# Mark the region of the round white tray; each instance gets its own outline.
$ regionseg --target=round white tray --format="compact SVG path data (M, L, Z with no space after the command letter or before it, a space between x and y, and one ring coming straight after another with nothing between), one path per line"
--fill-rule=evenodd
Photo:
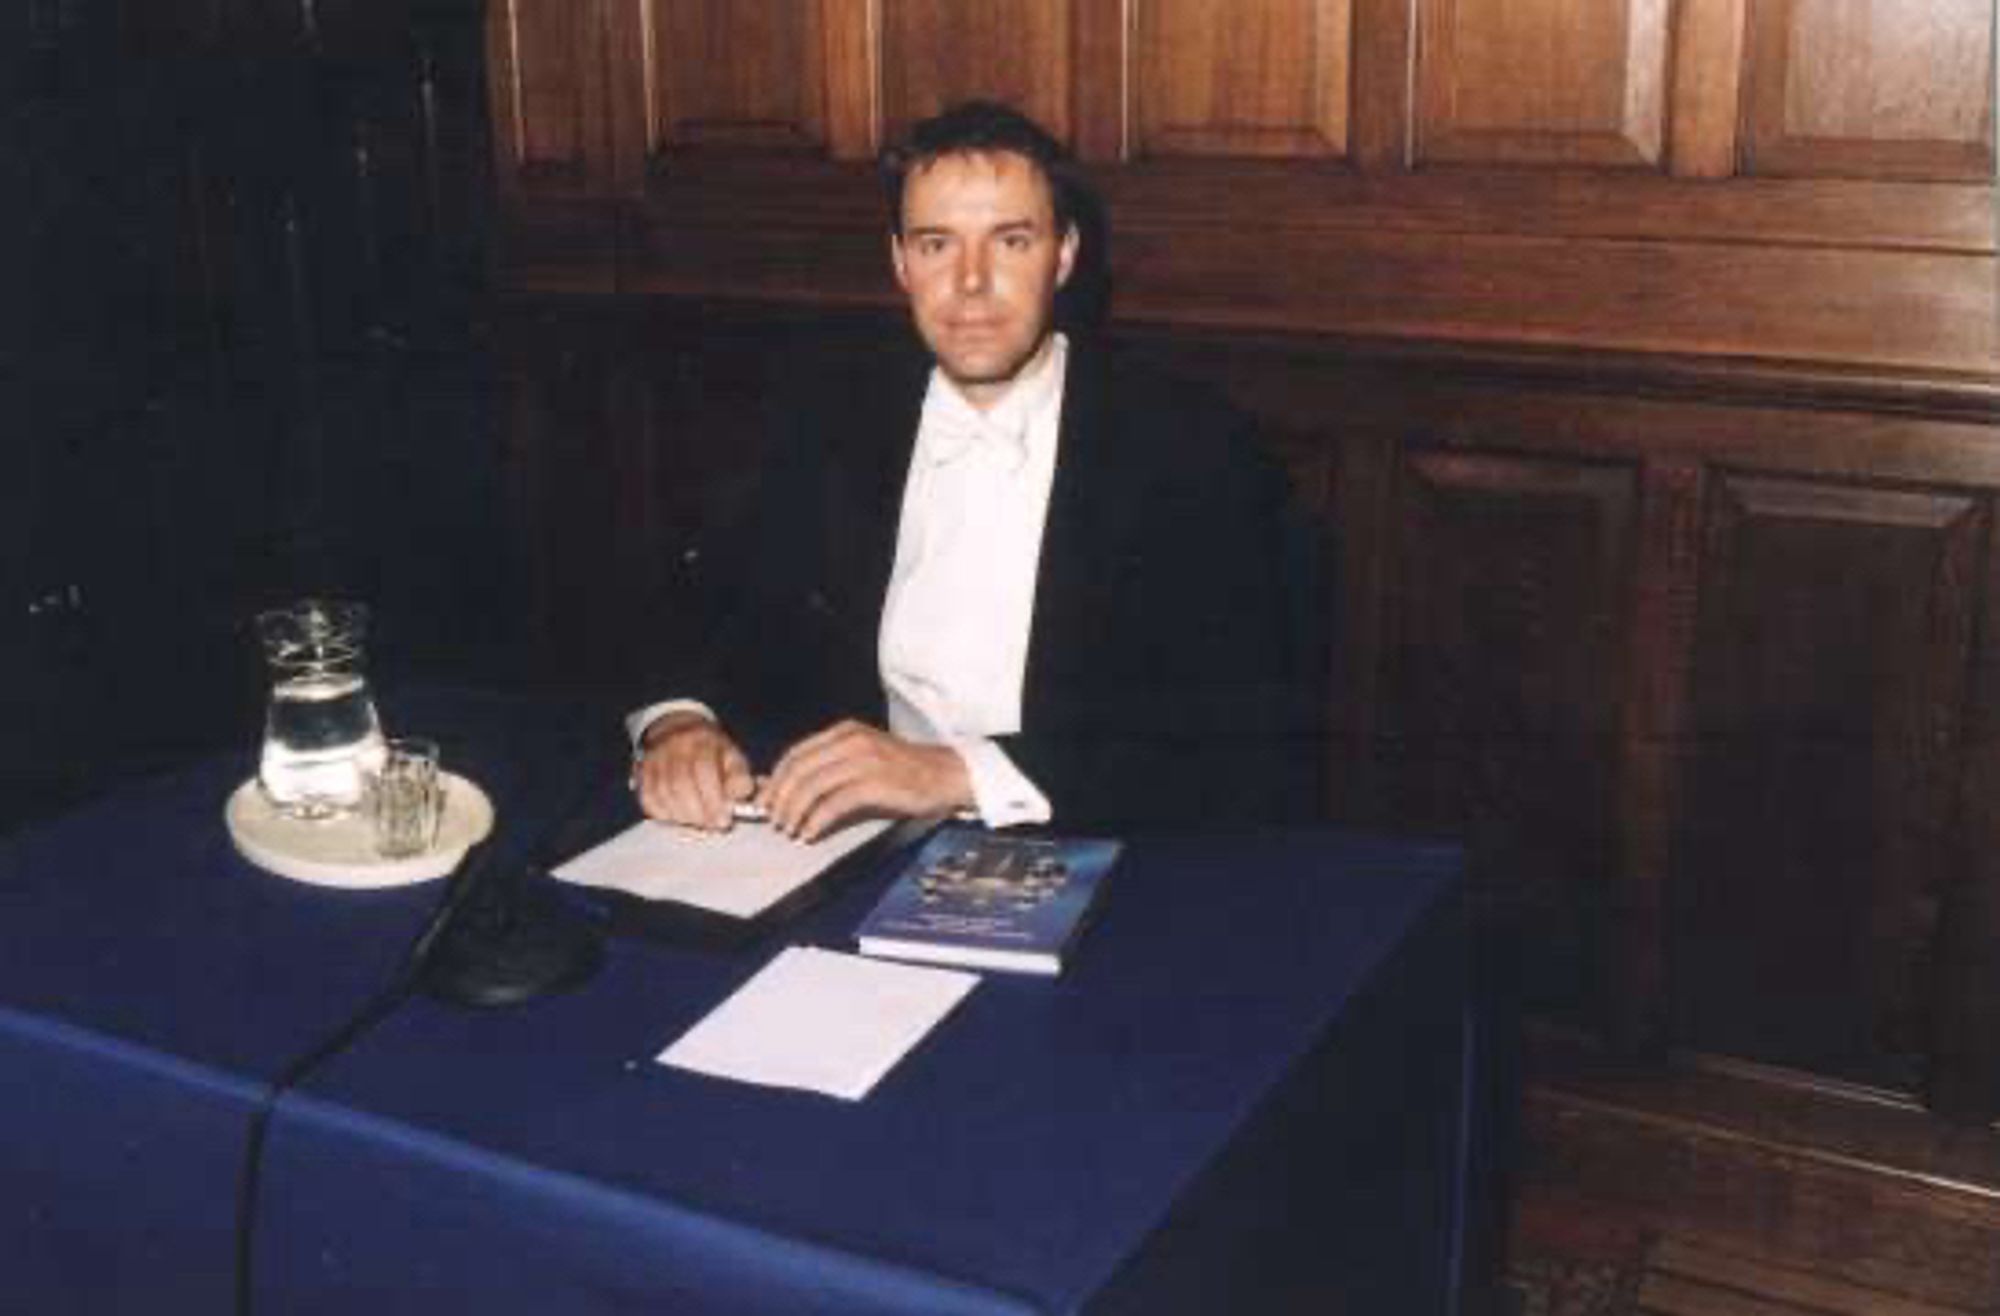
M227 826L237 850L252 864L279 875L317 885L351 888L383 888L416 883L444 876L455 868L468 849L489 834L494 820L493 807L484 792L469 779L447 772L442 774L445 804L436 844L423 854L391 860L375 853L372 824L360 813L315 822L293 819L278 812L252 778L233 791L224 810Z

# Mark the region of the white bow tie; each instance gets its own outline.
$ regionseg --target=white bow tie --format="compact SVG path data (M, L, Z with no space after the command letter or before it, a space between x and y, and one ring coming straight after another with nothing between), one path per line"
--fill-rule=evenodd
M1008 470L1019 470L1028 459L1026 416L1014 411L1002 422L958 408L937 407L929 410L924 418L926 458L935 466L947 465L976 452L990 453Z

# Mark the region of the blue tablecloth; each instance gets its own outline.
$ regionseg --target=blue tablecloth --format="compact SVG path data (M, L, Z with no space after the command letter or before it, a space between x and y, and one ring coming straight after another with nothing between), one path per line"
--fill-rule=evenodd
M132 788L54 823L0 842L0 1285L28 1310L69 1313L228 1313L233 1300L240 1185L248 1132L271 1081L287 1063L333 1033L393 977L443 891L440 882L380 892L307 886L264 873L235 855L221 815L226 797L255 767L247 752ZM462 695L384 704L391 728L442 733L447 761L503 801L517 788L525 760L570 754L583 730L567 708Z
M1133 842L1071 969L1055 982L993 975L862 1104L736 1085L660 1068L651 1057L790 942L845 948L882 879L859 882L771 939L723 953L619 941L602 976L578 994L487 1014L411 999L276 1104L255 1199L241 1195L247 1145L277 1073L351 1020L398 972L442 885L363 893L302 886L262 873L235 857L220 818L223 799L250 770L249 753L133 789L0 845L0 1268L24 1311L227 1313L247 1200L256 1202L250 1312L982 1311L1223 1311L1276 1309L1292 1298L1318 1312L1443 1312L1455 1285L1465 1186L1464 947L1456 851L1331 833ZM450 765L486 785L518 841L562 803L561 779L617 753L615 721L581 708L454 696L383 703L393 729L438 735Z
M475 1310L490 1313L1265 1311L1295 1300L1317 1312L1445 1312L1455 1286L1465 1141L1465 976L1456 851L1329 833L1133 842L1071 968L1057 981L993 975L861 1104L668 1071L650 1059L788 943L844 947L882 882L863 881L769 942L726 954L622 942L588 991L490 1015L414 1001L282 1101L271 1127L256 1259L256 1310L292 1313Z

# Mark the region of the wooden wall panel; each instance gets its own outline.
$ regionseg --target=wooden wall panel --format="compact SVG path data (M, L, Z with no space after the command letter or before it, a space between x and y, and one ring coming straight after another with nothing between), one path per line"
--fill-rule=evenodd
M820 0L747 5L728 0L653 0L644 10L652 22L645 40L649 156L689 148L723 148L744 151L824 151L828 145L825 53Z
M1420 163L1519 163L1657 167L1662 163L1668 66L1669 6L1666 0L1627 0L1583 5L1560 0L1510 0L1505 5L1458 0L1424 0L1420 13L1418 68L1418 158Z
M1412 457L1400 482L1385 602L1388 620L1373 776L1389 816L1403 829L1463 837L1474 855L1472 879L1485 922L1534 947L1523 963L1530 997L1545 1008L1568 1011L1597 1005L1598 951L1612 870L1612 797L1627 589L1637 508L1634 474L1630 467L1460 452L1424 452Z
M1710 504L1694 687L1696 737L1677 890L1676 997L1679 1035L1687 1044L1910 1091L1919 1083L1941 908L1951 866L1969 668L1977 623L1978 555L1987 527L1980 502L1964 494L1859 488L1805 479L1734 475L1718 481Z
M1309 232L1302 226L1286 231L1281 244L1253 221L1194 233L1120 224L1112 251L1119 310L1128 316L1196 327L1261 328L1465 342L1562 344L1585 349L1775 358L1893 370L1953 370L1980 378L2000 360L1999 284L1992 259L1925 253L1691 242L1597 241L1505 234L1372 230Z
M1684 0L1675 13L1673 35L1673 75L1669 103L1669 144L1671 172L1681 177L1724 178L1735 173L1739 151L1739 126L1747 0Z
M1132 9L1134 155L1143 156L1231 156L1340 157L1347 153L1354 23L1349 0L1248 0L1222 7L1199 0L1140 0Z
M611 149L604 85L602 0L583 0L575 4L554 4L544 0L495 0L488 10L488 86L497 157L497 180L504 194L580 188L608 167Z
M1992 178L1994 129L1994 7L1990 0L1753 0L1747 104L1747 167L1755 173L1958 179Z
M991 0L974 6L954 0L880 0L883 133L893 139L911 122L934 113L951 102L973 97L996 98L1016 105L1058 136L1069 140L1075 129L1071 108L1073 0Z

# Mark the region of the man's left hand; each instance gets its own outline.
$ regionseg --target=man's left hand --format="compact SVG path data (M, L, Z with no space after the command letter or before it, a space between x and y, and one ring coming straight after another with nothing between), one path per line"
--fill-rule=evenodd
M948 747L907 741L875 727L851 720L837 723L791 746L776 763L758 796L778 830L804 840L816 840L838 824L860 815L916 817L942 814L975 805L971 781L960 754Z

